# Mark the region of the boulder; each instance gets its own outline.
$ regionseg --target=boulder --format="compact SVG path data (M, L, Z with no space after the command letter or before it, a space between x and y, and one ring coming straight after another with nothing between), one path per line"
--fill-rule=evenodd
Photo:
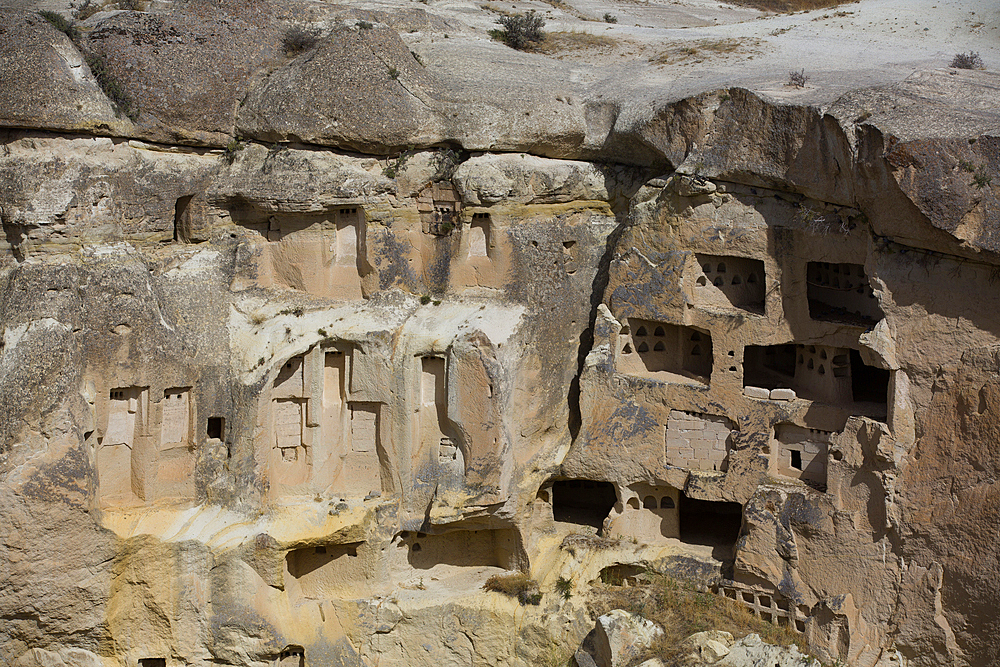
M595 629L594 642L595 661L599 667L624 667L630 664L662 634L663 630L651 621L617 608L599 618Z
M253 73L267 62L280 59L280 30L265 16L229 16L214 9L204 15L192 12L161 14L128 11L115 13L100 20L87 37L88 47L103 60L108 70L120 85L131 107L129 111L140 126L139 136L166 143L225 145L234 133L235 110L250 84Z
M724 658L729 654L734 641L732 634L724 631L713 630L693 634L684 641L686 652L686 660L691 664L715 664Z
M750 634L733 644L727 655L720 661L713 663L719 667L756 667L763 665L778 667L814 667L815 663L814 659L801 653L796 646L777 646L766 643L756 634Z
M237 126L244 135L268 142L296 140L315 144L336 146L370 153L385 154L404 149L409 145L428 145L440 141L435 114L430 110L436 81L414 58L395 31L384 25L361 21L345 21L334 26L315 48L306 51L276 69L262 84L251 91L238 112Z
M483 155L474 157L462 163L457 170L454 179L465 202L477 205L490 205L503 201L511 201L521 203L563 203L575 200L608 200L608 192L604 173L594 163L543 158L522 154Z
M73 131L102 134L126 134L133 125L127 118L116 114L115 107L101 90L78 48L69 38L36 13L0 11L0 126L20 128Z

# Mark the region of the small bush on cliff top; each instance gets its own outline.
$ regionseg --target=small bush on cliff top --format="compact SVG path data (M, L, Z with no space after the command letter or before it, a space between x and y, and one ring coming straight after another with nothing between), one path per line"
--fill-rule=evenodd
M542 29L545 24L544 20L532 10L524 14L501 16L495 21L503 27L503 31L491 31L491 35L498 38L512 48L525 51L533 42L541 42L544 36Z
M320 37L320 31L315 28L309 28L302 26L293 26L286 31L282 43L285 54L291 56L312 49L318 44Z
M119 111L134 121L138 118L138 110L135 106L132 99L126 92L120 83L109 70L103 57L98 54L86 53L84 58L102 91L115 105Z
M75 26L71 20L58 13L46 10L42 10L37 13L54 27L54 28L63 33L73 41L76 42L80 36L79 30Z
M984 69L984 64L978 52L973 52L971 51L967 53L960 53L955 55L950 65L952 68L971 69Z
M809 78L805 73L804 74L804 69L799 71L790 71L789 75L789 79L786 85L788 86L801 88L805 86Z

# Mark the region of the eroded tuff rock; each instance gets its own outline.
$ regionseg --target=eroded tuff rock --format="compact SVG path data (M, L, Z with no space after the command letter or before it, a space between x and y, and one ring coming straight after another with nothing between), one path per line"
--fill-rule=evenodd
M856 665L988 665L996 628L995 507L998 341L995 74L924 72L900 83L853 91L826 105L792 104L738 86L664 102L639 112L620 100L597 100L580 81L522 87L537 56L510 55L507 88L470 91L471 63L423 67L394 30L463 30L422 10L387 13L291 8L286 16L324 27L316 47L290 58L281 51L281 25L257 5L236 5L170 13L123 12L95 14L76 44L32 14L5 13L2 93L0 316L0 495L4 585L0 590L0 646L11 665L45 665L537 665L572 651L594 624L584 606L589 586L654 570L701 580L758 616L799 633L821 659ZM83 49L99 51L140 106L134 124L111 106L82 60ZM489 576L528 571L542 592L537 606L481 588Z

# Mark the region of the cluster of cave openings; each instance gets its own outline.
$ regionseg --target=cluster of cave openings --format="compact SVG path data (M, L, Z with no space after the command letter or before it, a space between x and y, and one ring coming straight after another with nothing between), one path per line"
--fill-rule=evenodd
M554 481L551 488L553 515L554 521L591 526L600 530L618 500L617 493L612 483L579 479Z
M705 331L689 327L633 318L629 318L620 335L618 371L624 373L654 377L669 380L671 375L692 379L709 384L713 362L711 336Z
M883 315L862 265L845 263L809 262L807 266L807 294L810 317L815 320L829 321L866 326L881 319Z
M742 506L738 503L718 501L711 501L691 498L680 492L678 506L680 540L686 543L713 547L713 556L725 562L733 557L733 548L739 536L742 524Z
M305 667L305 655L304 648L300 646L290 645L281 651L275 660L274 667Z
M491 567L513 569L516 563L519 543L517 531L510 529L486 529L484 530L452 530L437 534L412 531L404 531L398 536L397 548L406 552L406 564L413 569L428 570L439 565L476 568Z
M778 474L788 477L800 479L820 491L825 491L827 486L827 458L831 432L806 428L791 424L777 424L774 431L775 448L777 459L775 467Z
M491 245L491 222L490 213L474 213L472 219L468 232L468 258L483 257L489 257L489 253Z
M743 374L744 385L769 389L787 388L794 390L799 397L844 406L853 406L861 410L862 414L884 419L887 405L890 375L888 371L865 364L858 350L817 345L782 344L769 346L747 346L744 350Z
M364 560L358 556L363 543L354 543L311 546L289 551L286 556L286 570L290 580L288 584L290 594L296 597L312 599L327 599L350 593L352 587L365 580Z
M757 313L763 313L765 308L765 270L763 261L754 259L729 256L720 256L697 254L700 272L695 281L695 300L699 305L712 306L730 306Z

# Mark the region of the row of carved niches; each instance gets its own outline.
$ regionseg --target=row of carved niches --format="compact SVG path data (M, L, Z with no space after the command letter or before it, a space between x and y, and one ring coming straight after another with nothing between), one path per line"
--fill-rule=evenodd
M688 383L692 380L705 385L709 384L713 365L711 337L706 331L690 327L629 317L619 336L616 372L632 375L648 377L667 382L683 382Z
M362 297L361 279L367 272L366 241L367 227L364 209L359 206L349 206L322 213L283 213L266 215L255 210L231 210L234 222L259 234L261 243L251 254L252 270L233 285L240 289L251 286L289 288L324 297L357 299Z
M657 486L646 484L634 484L625 491L628 495L623 504L617 504L611 515L609 527L609 536L632 539L644 544L652 544L665 543L667 538L680 538L679 510L678 506L680 490L669 486Z
M882 318L883 314L862 265L845 263L809 262L807 266L807 292L810 317L815 320L836 322L868 327Z
M200 417L197 412L194 393L191 386L165 389L160 400L151 400L149 387L112 387L97 404L99 426L92 442L95 466L97 471L99 503L104 507L127 507L165 499L192 499L195 495L194 481L195 449L201 443L223 445L225 434L225 418L220 416Z
M744 350L743 371L744 388L760 388L765 390L790 389L797 397L838 406L851 410L853 414L864 414L884 421L886 417L890 375L889 371L866 365L857 349L788 343L768 346L746 346Z
M737 308L760 314L764 314L766 287L764 262L760 260L731 256L720 256L697 253L697 258L700 271L695 280L694 297L696 305L721 308Z
M383 360L354 344L343 341L315 346L309 352L285 360L261 404L257 447L269 449L269 476L271 493L278 496L305 495L322 489L348 496L367 496L389 490L398 473L415 482L465 484L471 456L491 460L497 453L499 441L495 418L483 419L484 411L493 415L492 388L488 374L483 372L481 356L433 354L403 357L396 371L412 381L411 390L396 394L389 403L378 400L386 393L371 384L370 374L383 367ZM395 433L386 431L394 415L406 415L408 428ZM479 476L471 483L486 484L486 478ZM390 461L387 450L396 451L396 459ZM386 441L395 437L390 448Z

